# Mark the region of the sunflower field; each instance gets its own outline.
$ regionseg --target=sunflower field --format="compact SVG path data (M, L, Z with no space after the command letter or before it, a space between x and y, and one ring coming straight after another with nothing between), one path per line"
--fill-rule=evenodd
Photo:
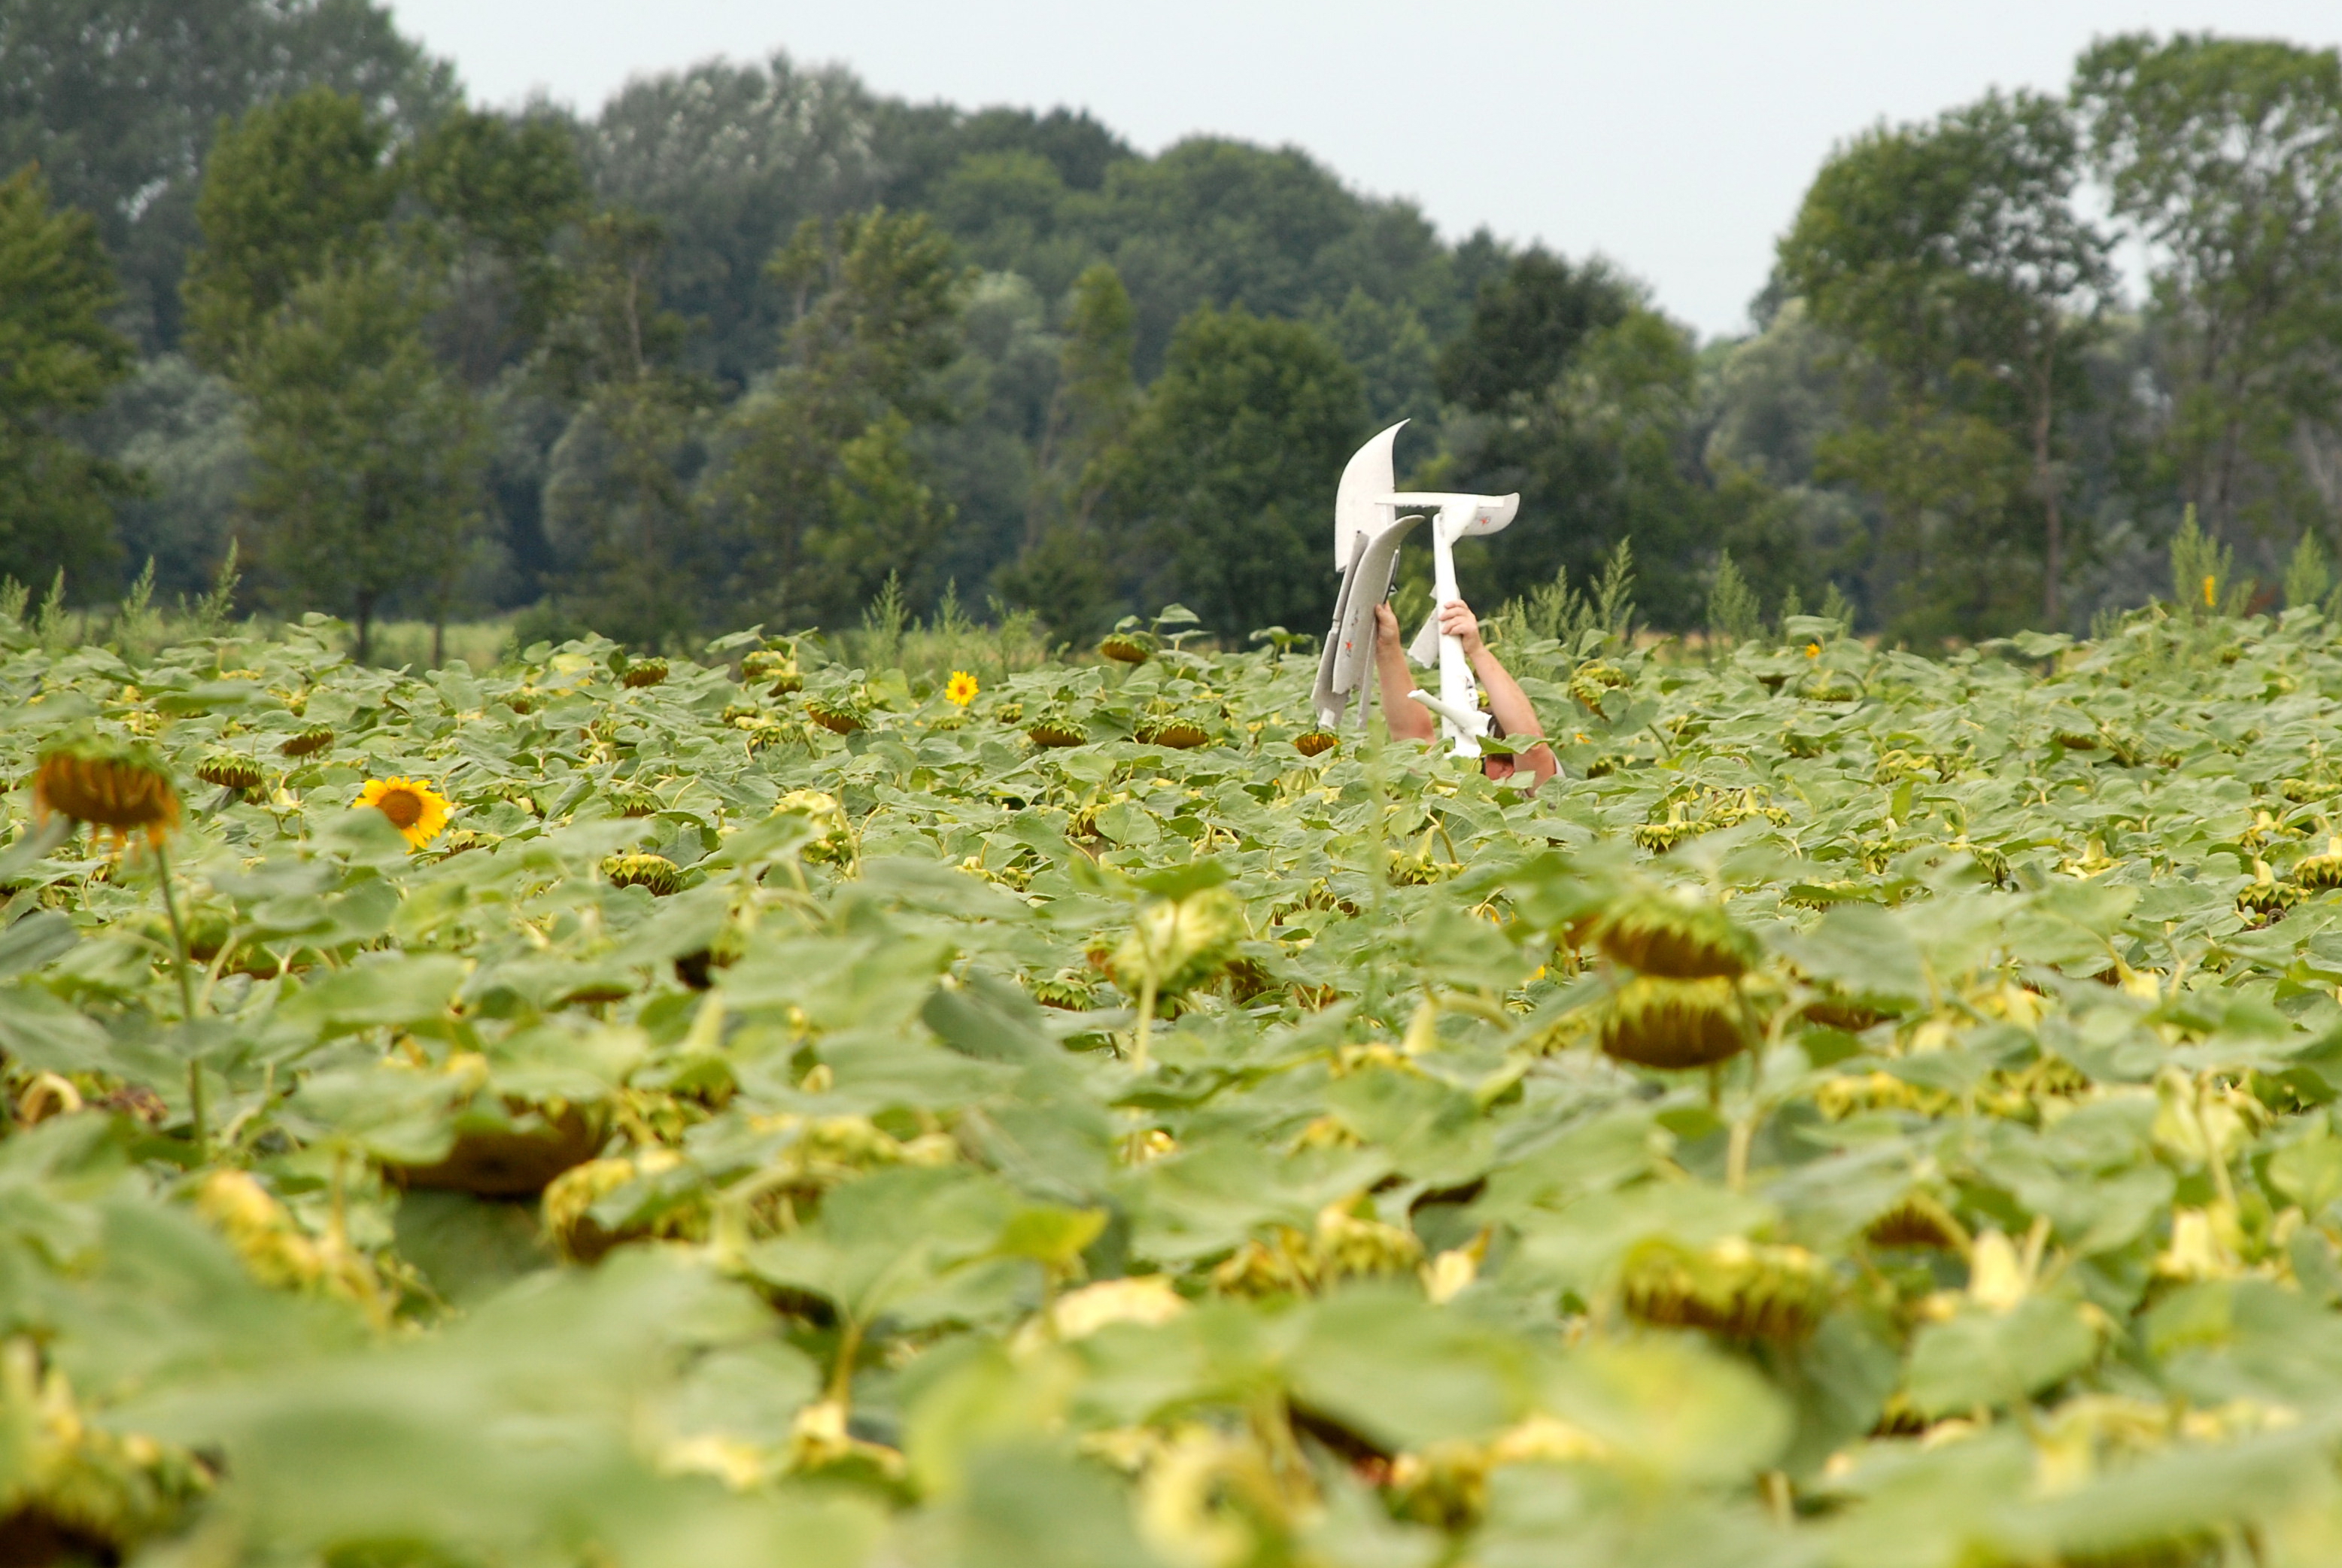
M818 638L726 637L694 664L574 642L486 672L391 673L346 662L333 626L56 656L0 626L8 828L0 854L0 1560L14 1563L1238 1565L2169 1565L2342 1562L2342 642L2314 609L2255 619L2150 609L2097 644L2032 635L1932 662L1869 647L1821 619L1707 659L1584 634L1502 647L1556 738L1564 776L1533 795L1360 728L1314 730L1307 656L1196 648L1173 615L1077 663L945 681L842 665Z

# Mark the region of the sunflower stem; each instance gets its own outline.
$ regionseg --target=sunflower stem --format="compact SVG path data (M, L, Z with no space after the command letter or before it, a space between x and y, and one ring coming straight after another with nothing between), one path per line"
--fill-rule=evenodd
M1136 1072L1145 1074L1150 1068L1151 1032L1157 1003L1158 981L1154 972L1150 955L1150 964L1142 982L1139 1014L1133 1049L1133 1067Z
M153 843L163 897L175 944L175 973L182 1002L183 1028L192 1032L195 1019L194 994L189 974L190 957L185 929L177 905L166 849L159 836ZM187 1074L191 1118L191 1135L200 1159L206 1151L205 1111L199 1058L191 1047L188 1057Z

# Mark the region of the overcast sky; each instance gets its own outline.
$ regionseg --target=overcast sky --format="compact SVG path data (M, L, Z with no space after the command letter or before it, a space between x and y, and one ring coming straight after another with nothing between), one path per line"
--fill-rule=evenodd
M1921 119L1996 86L2062 87L2075 55L2097 35L2142 27L2278 36L2324 46L2342 43L2338 0L2221 0L2221 4L2096 0L1714 0L1644 5L1552 0L1447 0L1440 6L1363 0L1338 5L1208 0L1170 5L934 0L391 0L402 26L455 64L476 100L502 105L539 90L589 113L630 76L683 67L716 55L758 59L778 47L806 62L844 62L876 90L920 101L1083 107L1149 153L1199 131L1306 148L1358 189L1413 198L1451 239L1483 225L1516 242L1539 241L1572 255L1600 251L1652 285L1661 306L1710 335L1737 331L1805 185L1833 143L1879 119Z

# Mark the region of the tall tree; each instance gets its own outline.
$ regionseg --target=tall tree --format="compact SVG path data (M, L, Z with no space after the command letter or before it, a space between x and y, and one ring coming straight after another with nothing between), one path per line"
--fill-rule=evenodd
M656 218L667 236L657 279L663 298L707 328L687 346L686 367L738 386L772 365L787 324L787 296L769 288L760 269L806 219L833 217L869 206L878 196L882 171L872 148L874 102L860 82L840 66L806 68L777 51L764 64L710 61L683 73L636 78L608 101L583 138L589 179L600 202Z
M399 35L387 7L372 0L0 0L0 171L39 158L61 201L95 215L101 239L123 272L124 314L148 351L174 347L179 334L177 287L184 260L199 237L194 206L208 148L218 125L259 104L320 84L353 95L406 136L461 102L452 70Z
M837 620L859 605L892 572L916 579L925 548L950 520L950 506L920 479L908 436L916 425L953 416L936 377L958 354L961 315L970 275L953 264L950 244L923 216L874 209L828 225L810 219L771 262L767 274L793 303L796 319L786 336L786 362L765 388L742 400L727 423L725 460L711 490L742 550L747 599L770 605L775 619Z
M1688 332L1646 305L1639 287L1597 260L1576 265L1532 249L1481 286L1466 331L1439 362L1441 388L1465 414L1442 484L1489 493L1521 492L1522 518L1485 553L1458 559L1466 594L1489 602L1520 594L1562 572L1591 582L1620 539L1632 540L1640 605L1660 625L1696 626L1705 618L1710 564L1722 547L1768 591L1795 568L1771 536L1749 536L1745 526L1761 507L1763 486L1751 479L1721 490L1702 467L1693 423L1698 365Z
M1097 460L1121 439L1140 407L1140 393L1133 373L1136 316L1127 291L1111 265L1098 262L1077 277L1068 298L1057 383L1038 454L1040 471L1024 546L1035 548L1046 527L1057 518L1085 527L1096 505L1100 482Z
M565 313L552 327L544 358L555 389L577 410L552 452L545 494L544 525L557 563L557 584L567 609L606 634L647 649L672 646L696 622L707 566L692 484L713 388L676 368L686 331L682 318L661 305L656 283L664 232L655 219L612 210L596 215L584 227Z
M316 87L253 110L218 137L197 205L205 236L185 279L192 345L246 400L255 474L246 510L265 534L256 554L277 574L280 597L331 604L357 621L361 654L369 653L374 617L394 600L442 624L472 559L470 540L482 518L484 439L476 394L522 356L560 307L566 283L554 247L582 208L582 181L565 135L556 125L459 113L400 147L389 125L354 97ZM347 355L349 374L338 385L327 370L334 354Z
M36 166L26 166L0 185L0 571L27 583L45 581L61 567L77 575L111 556L114 547L110 501L134 488L129 475L65 437L58 424L63 417L94 411L130 369L131 345L105 324L116 298L113 275L88 214L52 211L48 189Z
M1578 266L1540 249L1531 249L1481 287L1463 332L1443 353L1438 363L1439 390L1445 397L1477 414L1497 414L1517 409L1525 400L1543 396L1562 376L1581 347L1595 335L1625 320L1640 303L1634 287L1598 258Z
M1349 454L1368 432L1363 380L1317 330L1306 324L1206 308L1192 315L1174 335L1165 367L1122 444L1105 459L1107 507L1133 541L1168 566L1168 588L1222 634L1236 639L1263 625L1316 626L1330 616L1335 580L1324 559L1328 499Z
M587 215L587 193L572 127L549 115L534 114L517 120L492 113L461 109L442 118L405 152L400 182L425 208L410 232L448 281L449 303L440 324L443 349L476 387L535 345L561 309L567 279L556 248L563 235Z
M1024 535L1016 557L998 574L998 585L1007 601L1036 612L1056 636L1085 640L1115 618L1110 610L1120 586L1095 517L1107 482L1106 456L1116 449L1143 404L1133 371L1136 318L1129 295L1111 265L1100 262L1084 270L1069 292L1055 387L1038 446L1026 507Z
M250 347L270 315L305 280L380 248L399 187L388 156L390 128L355 97L319 86L250 111L219 137L211 153L196 206L204 243L190 259L182 290L187 306L189 342L200 362L225 370Z
M2099 41L2079 59L2073 91L2088 125L2091 150L2112 191L2114 212L2148 242L2153 265L2154 315L2166 343L2161 367L2175 396L2167 442L2172 476L2217 536L2243 520L2281 525L2314 515L2292 437L2305 418L2334 423L2342 400L2342 55L2272 41L2133 34Z
M478 518L483 447L475 401L431 350L424 329L436 301L426 280L395 255L385 253L335 264L299 284L255 335L239 364L238 385L247 399L256 475L246 506L264 529L268 563L304 603L331 604L352 617L359 660L370 658L374 621L387 598L404 593L418 596L440 623L464 562L465 544Z
M2081 163L2076 132L2061 104L2036 94L1994 94L1926 125L1873 129L1832 154L1808 192L1777 258L1781 285L1806 299L1815 321L1845 338L1877 376L1850 376L1858 417L1831 454L1841 471L1878 498L1912 538L1935 516L1959 520L1935 559L1957 576L1988 553L1977 534L2038 519L2040 602L2047 624L2059 623L2068 554L2065 520L2072 417L2090 390L2082 362L2114 284L2107 238L2076 212L2071 197Z

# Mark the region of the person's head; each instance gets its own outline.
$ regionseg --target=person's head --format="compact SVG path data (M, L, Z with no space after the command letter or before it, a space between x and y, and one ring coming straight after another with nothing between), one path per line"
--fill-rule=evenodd
M1500 754L1487 754L1481 758L1483 774L1494 782L1505 782L1515 774L1519 764L1516 756ZM1489 719L1489 732L1492 738L1503 740L1506 734L1502 723L1491 715Z

